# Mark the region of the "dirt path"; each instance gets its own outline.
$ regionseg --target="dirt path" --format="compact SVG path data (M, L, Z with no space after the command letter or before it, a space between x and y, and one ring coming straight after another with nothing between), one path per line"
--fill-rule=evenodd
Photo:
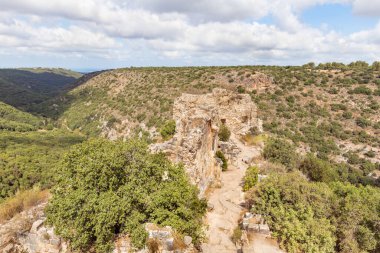
M207 222L209 226L206 234L208 241L201 246L204 253L212 253L237 252L238 249L230 239L233 231L237 226L242 212L246 211L243 206L244 204L244 196L241 185L246 169L248 166L243 160L256 157L260 155L260 151L253 147L247 147L232 135L231 140L240 148L241 152L238 157L236 166L231 165L228 170L221 175L222 187L214 190L209 197L209 202L214 208L213 210L207 213ZM260 237L253 237L254 240L244 250L244 252L265 253L277 253L282 251L277 251L277 247L273 245L273 241Z

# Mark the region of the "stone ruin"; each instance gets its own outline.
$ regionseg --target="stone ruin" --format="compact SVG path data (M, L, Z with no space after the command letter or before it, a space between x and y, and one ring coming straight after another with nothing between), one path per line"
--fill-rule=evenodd
M167 142L150 145L153 152L165 152L174 163L182 162L183 163L192 183L198 186L201 195L203 195L209 186L220 184L221 163L215 158L215 153L221 144L218 138L218 132L221 124L225 124L229 129L234 137L238 137L248 133L252 127L256 127L260 129L260 122L257 117L257 109L255 105L248 94L239 94L223 89L216 88L210 93L201 95L185 94L175 100L173 111L173 118L176 122L176 132L173 138ZM231 153L225 154L232 157L240 151L234 146L230 146L226 143L222 144L224 150L231 150Z

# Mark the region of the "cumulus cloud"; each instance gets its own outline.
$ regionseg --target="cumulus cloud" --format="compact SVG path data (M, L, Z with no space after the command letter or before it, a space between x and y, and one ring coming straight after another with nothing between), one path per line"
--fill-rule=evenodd
M314 6L324 4L351 4L355 15L380 16L380 3L367 0L240 0L233 1L223 0L201 0L193 1L171 0L78 0L0 0L0 54L20 51L24 52L61 54L66 56L70 53L87 57L95 56L106 58L130 59L136 56L165 65L165 59L181 59L186 62L190 61L195 65L199 62L210 64L219 64L218 59L224 59L232 64L236 62L249 64L255 59L261 62L286 63L295 63L312 60L352 60L356 57L366 56L366 60L375 59L380 53L380 25L371 29L346 35L328 29L320 30L302 23L299 17L303 11ZM275 22L269 25L261 22L264 17L271 17Z

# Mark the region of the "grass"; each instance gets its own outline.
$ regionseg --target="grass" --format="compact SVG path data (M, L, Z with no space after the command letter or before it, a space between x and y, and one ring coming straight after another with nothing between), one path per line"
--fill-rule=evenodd
M31 208L47 200L49 196L49 192L46 190L41 191L37 188L18 192L15 196L6 200L0 204L0 223L4 222L11 219L18 214Z
M256 146L266 142L267 138L268 140L268 135L264 134L256 135L247 134L242 137L242 141L247 145L250 146Z

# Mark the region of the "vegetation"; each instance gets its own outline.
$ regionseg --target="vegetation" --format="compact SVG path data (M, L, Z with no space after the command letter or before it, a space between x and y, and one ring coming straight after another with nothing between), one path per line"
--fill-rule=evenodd
M57 95L62 92L65 88L76 81L81 75L81 74L75 72L62 69L47 69L40 68L36 69L0 69L0 101L4 102L15 107L29 110L37 104L44 102L44 101Z
M269 160L270 161L275 163L279 163L285 166L290 169L292 169L296 167L297 161L297 157L294 146L287 141L277 138L273 138L269 139L265 146L263 153L264 158Z
M231 133L227 126L225 124L221 124L218 134L219 139L220 141L224 141L225 142L229 140Z
M164 124L160 130L160 133L163 139L166 140L170 139L175 134L176 126L176 122L173 120L169 120Z
M256 166L252 166L247 168L246 173L244 177L244 181L243 190L246 191L250 190L253 187L257 184L258 180L258 173L259 171L257 167Z
M42 190L51 187L55 182L55 175L59 172L56 167L56 163L61 159L63 153L68 150L70 146L82 142L85 138L80 135L61 130L53 130L55 131L33 132L22 133L18 132L0 131L0 203L4 199L13 195L19 190L26 190L36 186L40 186Z
M222 162L222 166L221 164L222 170L223 171L227 171L228 167L228 163L227 159L222 151L218 150L217 152L216 150L216 157L220 159Z
M254 211L262 214L270 226L275 236L289 253L304 252L378 252L380 248L380 230L377 224L380 219L380 192L379 188L361 186L357 187L348 183L315 183L309 182L297 172L283 174L276 174L267 179L262 181L251 195Z
M0 223L1 223L12 218L17 214L30 208L37 204L47 200L48 196L48 191L40 191L37 187L32 189L18 192L14 197L10 198L3 202L0 206Z
M88 250L94 243L97 252L108 252L112 246L112 240L116 233L128 233L134 246L140 248L145 245L147 236L143 224L147 222L152 222L163 226L170 225L179 233L190 235L197 244L200 240L202 235L201 228L201 221L206 209L206 202L198 199L196 186L190 184L182 166L172 164L161 154L150 154L145 144L135 140L114 142L103 140L91 140L76 146L65 156L59 169L61 173L57 186L53 190L53 197L47 209L48 221L55 226L56 232L64 238L70 240L71 246L75 249Z
M4 103L0 102L0 130L4 130L24 132L37 130L43 124L42 119L32 115L28 113L23 112L11 106Z
M142 246L146 236L140 225L148 221L173 226L179 233L191 235L197 241L201 240L200 219L204 211L204 202L196 200L196 190L189 185L180 166L173 165L160 155L148 155L145 144L133 141L111 143L103 140L92 140L76 147L57 165L62 156L71 146L83 142L88 136L97 137L111 129L120 137L129 132L143 132L143 139L149 139L149 133L141 130L141 124L158 129L164 140L175 134L175 123L171 120L174 99L184 92L196 94L210 92L215 86L249 94L258 107L258 117L263 120L264 134L260 136L257 128L241 138L248 144L253 145L265 142L263 157L282 170L286 169L288 173L275 173L265 180L257 184L257 172L250 168L247 172L245 189L252 198L255 212L262 213L282 245L289 252L379 252L379 192L380 180L371 179L368 174L380 168L378 149L380 145L380 122L378 117L380 108L380 66L378 62L371 64L359 61L347 65L335 62L316 65L312 63L299 67L254 66L169 68L129 68L96 73L77 80L80 75L57 69L0 70L0 102L0 123L0 216L8 218L24 208L24 192L35 187L43 190L54 186L54 197L49 209L49 221L58 227L61 234L72 241L75 248L88 249L94 243L98 251L106 251L115 233L130 233L135 246ZM274 80L256 90L251 87L256 73L264 73ZM222 124L220 140L228 140L230 136L228 128ZM219 151L215 154L222 160L222 170L228 169L227 158ZM173 175L173 181L162 181L162 171L169 171L169 176ZM23 111L28 111L44 117L31 115ZM154 248L155 242L147 243Z

